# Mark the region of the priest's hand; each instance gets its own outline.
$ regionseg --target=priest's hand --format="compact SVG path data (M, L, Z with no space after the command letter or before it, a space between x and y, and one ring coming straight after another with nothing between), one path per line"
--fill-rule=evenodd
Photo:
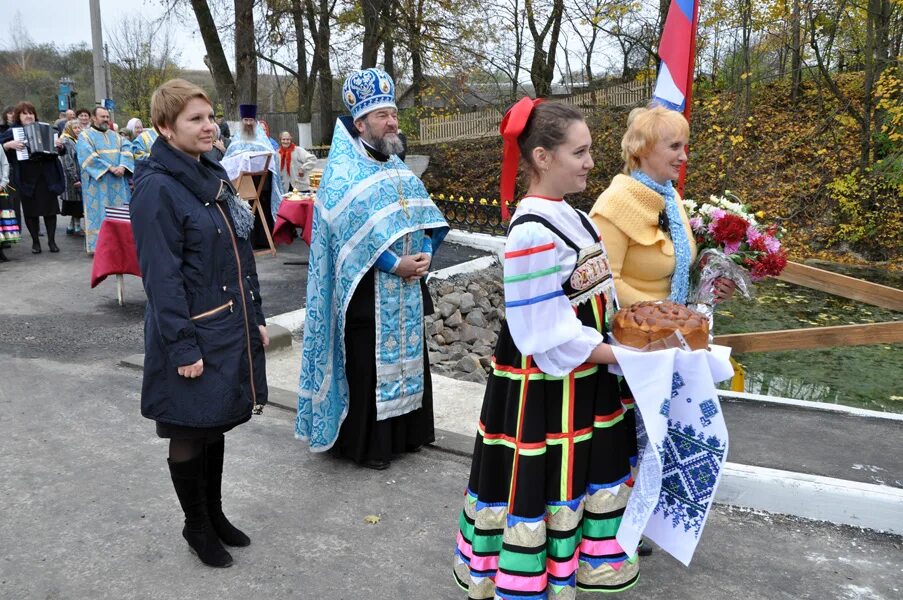
M268 348L270 341L267 331L266 326L262 325L258 325L261 338L262 345L264 349Z
M401 257L398 266L396 267L395 274L400 277L410 281L423 277L428 271L431 258L429 254L425 253L419 253L414 255L406 255Z
M178 367L178 375L188 378L195 378L200 377L203 372L203 359L200 359L192 364Z

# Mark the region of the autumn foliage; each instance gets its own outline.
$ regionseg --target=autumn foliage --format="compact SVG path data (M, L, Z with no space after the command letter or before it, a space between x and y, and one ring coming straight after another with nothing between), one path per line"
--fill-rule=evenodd
M864 172L859 166L858 126L835 101L812 82L804 82L801 101L795 105L790 102L789 83L781 82L760 86L748 111L741 109L733 93L697 90L692 113L689 164L684 197L703 198L730 189L755 211L762 211L787 230L782 242L792 259L817 258L844 262L885 261L892 267L903 268L903 204L900 199L903 194L903 114L900 77L896 69L888 69L875 91L886 117L876 145L883 157ZM430 192L497 199L502 144L499 137L422 147L413 151L432 156L424 180ZM588 113L587 120L594 137L593 155L596 163L585 192L570 199L574 205L587 210L621 168L620 142L629 109L606 108ZM838 82L854 98L861 94L862 74L850 73L836 77Z

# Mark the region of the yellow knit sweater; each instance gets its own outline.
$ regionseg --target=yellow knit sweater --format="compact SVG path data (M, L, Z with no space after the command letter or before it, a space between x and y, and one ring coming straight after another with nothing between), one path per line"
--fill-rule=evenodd
M589 214L599 229L611 265L618 299L621 306L625 307L640 301L665 299L670 295L671 278L675 268L674 246L670 239L658 226L659 215L664 208L664 197L628 175L619 174L615 176L608 188L600 195ZM691 248L691 263L696 259L697 249L687 215L678 195L678 205Z

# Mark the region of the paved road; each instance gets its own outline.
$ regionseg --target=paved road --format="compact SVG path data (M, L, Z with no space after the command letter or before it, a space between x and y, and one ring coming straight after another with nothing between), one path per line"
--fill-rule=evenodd
M40 255L32 255L30 240L5 251L12 261L0 264L0 284L3 296L3 316L0 325L0 339L5 351L15 356L34 358L52 356L58 360L77 363L115 355L127 355L143 352L143 322L145 298L140 279L125 275L125 306L117 305L115 278L109 278L94 289L90 289L91 260L84 252L83 239L65 236L61 218L61 228L57 238L62 252L53 255L46 250ZM308 248L303 242L298 241L288 246L280 246L276 257L265 255L256 257L266 316L272 316L304 307L306 293ZM486 254L457 244L443 244L434 259L432 268L439 269Z
M456 520L468 466L465 458L431 450L402 458L386 472L366 471L324 455L312 455L292 437L293 414L273 408L227 436L225 497L228 514L253 537L252 547L235 551L236 566L223 572L205 568L190 554L180 536L180 512L168 478L165 442L154 437L152 424L138 415L139 372L115 367L110 359L75 366L50 359L29 359L4 357L5 384L0 390L0 485L2 558L0 562L0 599L198 598L339 599L463 598L452 582L449 569ZM660 552L645 562L639 587L621 597L628 599L712 599L841 598L898 599L903 593L903 549L900 538L840 527L719 507L711 516L698 554L688 570ZM375 526L363 522L369 514L381 517Z

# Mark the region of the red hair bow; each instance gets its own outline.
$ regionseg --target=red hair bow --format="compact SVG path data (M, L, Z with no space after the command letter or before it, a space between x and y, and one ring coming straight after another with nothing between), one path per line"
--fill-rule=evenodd
M532 99L525 96L511 107L506 113L499 127L499 131L503 138L504 144L500 188L502 220L506 222L509 218L507 204L514 199L515 186L520 154L518 140L535 106L543 102L543 98Z

